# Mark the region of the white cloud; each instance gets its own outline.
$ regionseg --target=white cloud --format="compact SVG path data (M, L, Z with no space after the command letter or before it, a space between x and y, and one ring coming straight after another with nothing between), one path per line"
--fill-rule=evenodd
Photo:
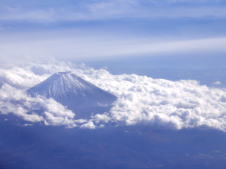
M47 125L64 125L70 127L75 127L74 120L75 113L74 113L69 110L68 110L62 105L51 99L42 98L38 97L37 98L33 98L29 96L23 91L19 89L14 88L6 84L7 85L3 85L0 89L0 113L5 114L3 115L12 114L22 118L23 120L31 122L37 122L44 123Z
M226 37L195 39L189 39L189 38L181 40L176 39L161 40L151 37L135 37L117 36L101 34L91 35L83 35L78 32L73 35L59 35L63 32L58 32L59 34L56 33L56 37L54 38L46 33L40 35L44 39L36 39L34 34L29 37L18 37L16 39L5 40L4 35L0 43L0 51L1 63L9 63L7 64L18 62L40 61L49 62L60 59L64 60L79 60L104 59L115 59L124 57L139 56L153 56L174 54L187 53L197 53L202 52L202 54L206 54L210 52L226 52L225 43L226 45Z
M46 66L48 65L43 65L39 66L36 66L36 70L31 68L33 67L25 68L28 72L28 69L35 70L36 74L40 74L39 76L50 74L56 71L68 70L74 71L76 74L102 88L116 95L118 99L114 104L110 111L103 114L97 114L87 119L77 119L74 113L55 101L51 99L39 98L33 98L28 96L21 90L5 85L0 90L0 112L4 114L12 113L30 122L41 122L47 125L64 125L70 127L94 128L110 124L118 124L133 125L141 123L171 127L177 129L192 127L206 126L226 131L226 126L225 122L226 118L226 90L224 89L214 88L199 84L197 81L188 80L172 81L161 79L155 79L145 76L140 76L133 74L112 75L107 71L103 69L97 70L85 67L70 68L70 66L58 65ZM26 76L21 75L21 77L26 79ZM36 110L45 110L41 112Z
M221 81L216 81L212 84L217 85L221 85L222 84Z
M13 67L15 68L1 69L0 70L0 81L2 81L2 82L18 88L27 88L32 86L47 78L47 75L43 75L41 76L34 73L28 70L24 69L20 67Z
M24 8L19 5L13 5L3 8L0 18L0 21L17 21L40 22L51 22L74 21L85 21L98 20L130 18L162 19L169 18L167 19L190 18L204 18L208 17L217 18L226 18L225 6L220 2L211 3L210 1L178 1L154 1L126 0L109 0L107 1L95 1L91 2L89 1L81 3L75 3L71 4L66 2L63 6L58 6L53 3L51 7L43 7L38 8L36 7Z
M94 129L96 128L95 123L94 125L93 121L89 121L81 125L81 128L85 128Z
M81 76L92 82L98 86L115 94L118 98L111 111L109 116L112 121L116 121L124 122L129 125L140 123L146 123L170 126L179 129L189 127L196 127L204 125L222 130L226 130L225 117L226 119L226 103L224 98L226 98L226 91L223 89L212 88L202 85L195 81L184 80L182 81L170 81L162 79L154 79L145 76L131 75L112 75L104 70L95 70L87 71L85 72L81 72Z

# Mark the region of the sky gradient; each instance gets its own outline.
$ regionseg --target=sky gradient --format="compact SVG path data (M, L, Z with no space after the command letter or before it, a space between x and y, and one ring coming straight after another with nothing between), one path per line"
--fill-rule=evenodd
M220 60L224 61L226 38L226 33L225 29L226 25L226 2L222 0L164 0L160 1L154 0L104 0L98 1L94 0L82 1L64 1L42 0L38 1L32 0L21 0L20 2L13 0L0 0L0 35L1 63L15 63L37 61L49 61L58 60L84 62L112 60L119 60L123 58L135 59L144 58L156 58L162 56L176 57L181 56L187 56L195 58L202 56L211 56Z

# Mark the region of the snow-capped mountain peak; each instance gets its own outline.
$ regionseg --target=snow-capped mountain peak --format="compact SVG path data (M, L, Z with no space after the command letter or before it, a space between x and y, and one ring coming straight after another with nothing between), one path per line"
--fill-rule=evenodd
M28 93L33 96L41 95L48 98L52 98L59 102L65 106L73 111L81 117L88 116L93 113L102 113L109 110L111 105L116 99L116 97L108 92L103 90L89 82L88 82L71 72L60 72L54 74L44 81L28 90Z
M78 93L84 91L91 90L96 87L95 86L88 82L82 79L71 72L58 72L60 73L56 73L50 77L45 81L30 89L29 91L30 93L34 93L46 96L47 97L58 97L66 95L68 92L73 93Z

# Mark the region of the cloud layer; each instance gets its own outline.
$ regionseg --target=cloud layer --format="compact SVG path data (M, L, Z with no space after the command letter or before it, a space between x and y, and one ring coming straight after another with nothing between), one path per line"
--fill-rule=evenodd
M209 54L219 52L225 53L226 51L225 47L226 39L225 37L202 38L192 39L187 38L182 40L164 39L166 40L157 40L151 37L136 37L118 36L97 34L95 35L90 34L86 35L79 35L79 33L71 32L62 36L62 32L56 32L51 35L47 33L39 34L44 39L37 39L36 35L31 35L32 37L25 35L20 35L17 40L4 37L0 41L0 48L1 52L0 55L2 63L9 63L22 62L22 63L41 60L42 61L65 60L74 60L78 61L81 60L86 61L102 59L106 60L111 59L128 58L140 56L149 57L156 57L160 55L169 55L173 54L176 55L193 54L200 55L200 53L205 54Z
M81 127L92 128L99 127L114 123L128 125L133 125L143 123L153 125L164 126L177 129L192 127L206 126L226 131L226 93L225 89L211 88L200 84L196 81L188 80L176 81L172 81L161 79L154 79L150 77L131 74L112 75L107 71L103 69L97 70L82 66L72 67L63 65L59 66L53 65L48 65L34 66L35 65L25 68L17 68L18 71L13 71L16 69L2 69L1 72L11 72L16 78L3 77L8 79L0 89L0 112L4 114L13 113L27 121L34 122L42 122L49 125L65 125L69 127ZM95 115L87 119L76 119L76 112L72 112L53 100L44 98L32 98L26 95L24 89L30 87L39 81L41 81L56 71L62 71L70 70L85 79L93 83L99 87L116 95L118 99L114 104L110 112ZM10 84L17 84L18 80L18 76L25 81L20 80L21 87L11 87ZM29 72L30 76L24 76L22 72ZM41 112L36 110L44 110Z
M95 20L118 19L132 18L159 19L163 18L164 19L191 18L204 18L208 17L217 18L226 18L225 5L224 1L217 1L205 0L195 1L165 0L161 1L153 0L120 0L78 1L70 1L62 3L51 0L43 1L39 1L35 3L31 3L26 0L19 2L15 2L11 4L6 2L3 2L0 8L1 15L0 16L0 21L17 21L40 22L48 23L51 22L88 21Z

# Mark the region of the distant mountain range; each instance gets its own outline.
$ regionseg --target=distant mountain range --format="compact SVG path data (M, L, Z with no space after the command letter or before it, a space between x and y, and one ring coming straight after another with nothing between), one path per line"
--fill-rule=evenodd
M103 113L107 111L111 108L112 103L116 100L116 96L108 92L103 90L89 82L88 82L71 72L60 72L54 74L44 81L37 85L31 88L27 92L32 96L36 96L40 95L45 97L54 99L65 106L69 109L76 113L76 117L83 118L89 117L91 115L97 113Z

